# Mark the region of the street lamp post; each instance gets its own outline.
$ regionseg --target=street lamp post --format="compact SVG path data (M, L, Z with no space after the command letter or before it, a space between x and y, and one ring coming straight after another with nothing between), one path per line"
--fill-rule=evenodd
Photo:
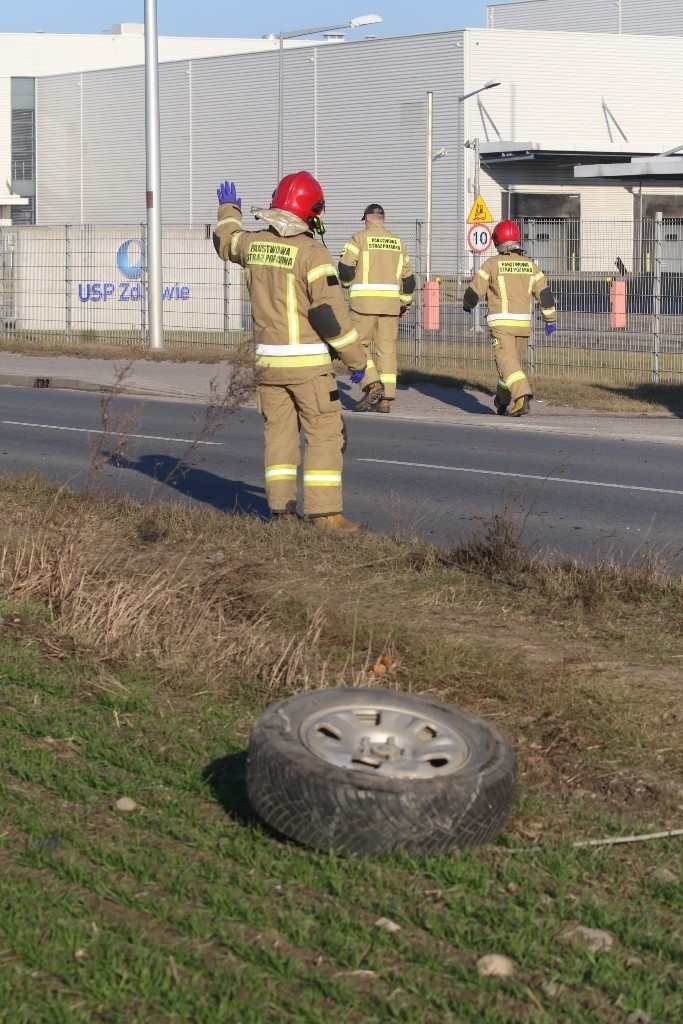
M145 26L145 120L147 240L146 250L147 276L146 302L150 349L155 350L164 349L162 293L162 230L160 132L157 17L156 0L145 0L144 8Z
M457 98L458 108L458 123L457 132L458 148L461 144L460 140L462 129L462 104L469 98L489 89L499 86L501 82L496 79L491 79L479 88L466 93ZM458 285L460 286L461 276L461 260L464 248L465 202L465 188L466 182L464 174L461 194L462 198L460 213L457 264ZM475 153L474 186L475 196L479 194L480 182L480 165L479 140L477 137L472 144ZM476 307L475 316L475 330L479 329L478 307ZM462 145L467 148L470 144L463 141Z
M283 150L284 128L284 50L283 43L285 39L294 38L351 28L356 28L371 24L376 24L382 22L382 18L374 13L353 18L343 24L295 30L283 31L279 33L278 101L278 182L283 178Z

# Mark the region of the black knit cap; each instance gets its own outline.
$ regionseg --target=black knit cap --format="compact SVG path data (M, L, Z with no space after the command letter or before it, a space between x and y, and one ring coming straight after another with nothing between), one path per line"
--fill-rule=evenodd
M380 204L376 203L371 203L366 207L362 216L362 220L364 220L368 214L375 214L383 216L385 215L384 209Z

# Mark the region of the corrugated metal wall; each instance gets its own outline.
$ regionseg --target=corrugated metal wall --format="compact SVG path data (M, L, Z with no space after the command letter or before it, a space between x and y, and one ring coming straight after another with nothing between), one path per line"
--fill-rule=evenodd
M50 224L80 223L83 219L81 213L83 144L81 134L83 121L81 108L82 90L81 74L51 78L49 88L36 89L36 181L37 199L50 213ZM38 173L42 167L45 173Z
M683 40L679 37L620 36L591 33L530 32L519 30L468 30L466 37L470 62L482 70L474 87L490 77L499 77L501 86L483 94L483 99L504 139L531 140L545 149L568 153L564 163L571 165L571 153L600 152L608 155L660 152L681 144L681 123L663 97L683 94ZM602 105L603 98L628 139L624 140L612 122L608 123ZM476 100L467 103L471 124L476 117Z
M640 0L620 0L622 15L621 33L640 34L673 35L683 35L683 4L678 0L649 0L648 4Z
M487 9L487 27L499 29L519 29L659 35L683 35L683 6L679 0L650 0L649 4L640 0L524 0L520 2L490 5Z
M329 218L357 220L368 201L382 201L393 220L423 217L426 203L426 90L434 90L434 147L448 151L450 157L433 163L433 217L457 217L456 196L458 192L457 97L463 93L463 33L455 32L395 39L380 39L284 52L284 170L312 169L325 185ZM237 181L246 214L252 205L268 205L277 174L278 53L235 55L160 66L160 103L162 118L162 209L164 222L210 223L215 217L217 183L226 178ZM145 219L144 76L141 67L39 80L38 85L38 219L40 223L141 221ZM66 177L65 120L77 119L77 88L83 94L83 209L80 217L80 178ZM73 124L69 132L71 147L78 149L80 134Z
M519 2L492 5L487 8L487 27L498 29L523 29L592 32L618 32L619 17L618 10L619 0L584 0L583 4L581 0L523 0Z

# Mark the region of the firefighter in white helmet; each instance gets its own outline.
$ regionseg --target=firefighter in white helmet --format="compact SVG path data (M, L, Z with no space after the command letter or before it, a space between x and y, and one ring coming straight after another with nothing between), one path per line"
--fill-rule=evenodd
M385 224L385 211L379 203L371 203L365 208L362 219L365 223L364 229L356 233L346 242L338 264L339 279L343 287L348 288L352 321L366 349L369 366L374 366L370 347L374 345L376 365L385 394L379 402L370 407L372 411L388 413L395 398L397 375L397 342L399 317L405 314L412 301L416 283L405 243L399 236L388 230ZM368 405L356 404L355 411L368 411Z
M341 359L351 371L351 380L363 384L363 400L371 406L384 395L375 370L367 367L366 354L350 318L328 249L313 237L314 230L325 231L320 218L326 204L321 184L305 170L284 177L275 189L269 209L253 209L254 216L265 225L258 231L243 231L241 204L234 183L224 181L217 190L219 209L213 240L219 258L240 264L247 272L256 342L257 404L264 421L266 498L274 518L297 519L297 473L300 460L300 431L306 436L303 476L303 516L316 527L351 532L359 528L342 515L342 472L344 433L339 394L330 356Z
M552 335L556 329L556 312L554 298L544 273L534 261L523 255L519 226L508 219L496 225L491 237L499 255L488 258L477 272L464 293L463 309L469 313L481 299L486 298L488 307L487 322L491 332L493 352L498 374L497 390L494 402L497 414L518 417L530 412L531 387L520 363L520 358L526 349L531 330L531 317L534 298L539 302L547 336Z

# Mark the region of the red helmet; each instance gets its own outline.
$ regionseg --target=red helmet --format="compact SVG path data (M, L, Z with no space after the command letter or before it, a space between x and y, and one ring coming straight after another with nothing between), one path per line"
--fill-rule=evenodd
M497 224L494 229L492 235L493 244L497 248L506 243L516 243L521 246L521 234L518 225L512 221L508 220L504 220Z
M287 211L309 224L325 210L325 200L323 190L319 182L308 171L300 171L286 176L280 181L272 195L271 208Z

